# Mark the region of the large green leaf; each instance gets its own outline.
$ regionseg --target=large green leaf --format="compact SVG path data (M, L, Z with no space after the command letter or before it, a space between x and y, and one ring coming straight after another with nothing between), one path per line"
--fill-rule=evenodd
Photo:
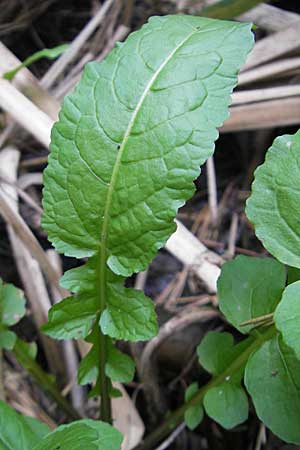
M139 31L131 34L125 42L117 45L104 61L88 64L75 91L65 98L59 121L53 128L51 142L51 153L45 174L43 225L56 249L69 256L92 257L86 265L69 273L63 280L77 295L72 313L72 301L66 300L52 309L49 324L44 328L50 336L61 338L85 336L99 318L102 333L116 339L143 340L153 337L157 332L153 302L146 298L142 292L123 288L124 278L145 268L176 227L174 221L176 211L194 191L193 180L199 175L199 167L213 152L217 129L227 117L231 93L237 81L237 73L253 43L253 36L249 24L225 22L187 16L154 17Z
M252 186L252 193L247 202L246 214L255 227L256 234L262 242L266 249L280 261L289 265L300 268L300 208L299 210L300 196L299 182L300 174L300 130L294 135L285 135L277 138L267 153L265 162L255 171L255 180Z
M287 286L283 293L282 299L275 310L274 318L276 327L281 333L286 344L290 346L294 351L297 357L300 358L300 288L300 281L297 281Z
M120 275L127 276L146 267L155 254L175 228L173 220L176 211L194 191L193 179L200 173L198 167L211 155L217 134L216 129L227 118L231 92L236 83L236 75L253 43L253 38L249 24L225 22L187 16L153 17L140 31L131 34L125 43L118 45L103 62L88 64L81 81L74 92L65 98L59 121L52 131L51 155L45 174L44 207L43 225L56 248L65 254L78 257L96 254L101 250L110 268Z
M226 263L222 266L221 276L218 281L218 289L219 305L221 310L229 322L233 324L241 333L246 333L256 325L239 326L241 323L273 312L280 300L285 284L286 278L286 274L284 266L275 260L268 258L258 258L243 256L238 256L233 260Z
M11 284L4 284L0 277L0 347L9 350L13 348L16 341L16 337L15 333L9 330L8 328L16 323L24 316L25 312L25 301L24 297L23 292Z
M275 336L272 340L265 342L262 347L249 358L246 368L245 375L245 382L247 389L253 400L257 414L262 421L277 435L282 439L288 442L300 444L300 361L296 359L294 351L283 343L279 336Z
M49 432L48 427L34 419L22 416L2 401L0 401L0 450L32 450L34 446L38 444L41 438Z
M107 424L99 421L85 420L74 422L69 425L64 425L59 427L54 431L42 439L39 444L29 450L101 450L121 450L122 436L119 431Z

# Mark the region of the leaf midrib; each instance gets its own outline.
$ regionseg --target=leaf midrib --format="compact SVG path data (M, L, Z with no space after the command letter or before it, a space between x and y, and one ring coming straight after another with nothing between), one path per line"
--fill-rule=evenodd
M103 223L100 242L100 275L101 297L101 303L100 310L103 311L106 303L105 298L106 260L107 254L107 246L108 230L113 193L114 191L121 163L122 156L127 142L130 135L136 119L145 99L154 83L161 72L172 58L192 36L198 32L198 30L194 30L177 45L155 72L147 84L139 101L136 106L126 130L122 141L112 173L105 204Z

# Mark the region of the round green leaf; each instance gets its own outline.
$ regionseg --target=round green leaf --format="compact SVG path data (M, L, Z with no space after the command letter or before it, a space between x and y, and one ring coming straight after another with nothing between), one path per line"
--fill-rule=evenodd
M5 329L1 330L0 331L0 348L7 350L12 350L15 344L17 338L15 333L9 330Z
M299 188L300 170L300 133L299 131L294 135L285 135L277 138L267 153L265 162L255 172L255 180L252 186L252 193L247 202L246 212L249 219L254 225L257 237L261 240L265 248L280 261L289 265L300 268L300 192Z
M248 417L248 401L246 393L242 387L228 381L226 381L218 386L209 389L204 398L204 405L206 413L213 419L226 429L232 428L245 421Z
M25 312L25 299L22 291L11 284L4 284L0 278L0 322L4 325L11 326L19 322L20 319L24 316Z
M255 325L240 326L240 324L251 319L265 315L273 312L281 298L282 293L285 286L286 274L284 266L275 260L268 258L259 258L249 257L241 255L223 265L221 273L218 282L218 289L219 305L221 310L229 322L233 324L240 332L245 333L249 332Z
M210 373L215 375L221 373L228 365L232 359L232 352L234 344L233 336L230 333L210 332L206 334L197 348L197 352L200 364Z

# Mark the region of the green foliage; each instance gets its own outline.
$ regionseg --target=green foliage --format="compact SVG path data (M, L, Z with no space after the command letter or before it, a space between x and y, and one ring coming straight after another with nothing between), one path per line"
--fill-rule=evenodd
M213 419L220 424L226 429L232 428L246 420L248 416L248 401L247 396L243 388L234 383L232 383L225 381L225 382L208 390L204 398L204 405L206 413Z
M197 352L199 360L199 364L204 367L207 371L213 375L219 375L243 352L245 345L243 341L237 345L234 345L234 340L232 334L225 332L209 332L202 340L200 344L197 348ZM236 374L236 381L240 381L242 377L242 374Z
M5 403L0 400L0 448L4 450L83 450L121 450L122 435L111 426L100 421L84 420L73 422L72 424L60 426L55 430L51 432L47 426L38 420L20 415Z
M207 17L215 18L220 19L230 19L236 17L253 8L263 1L261 0L220 0L216 3L206 7L201 10L201 15ZM198 0L193 0L196 2Z
M294 135L286 135L276 138L272 146L267 153L265 162L255 172L255 180L252 186L252 193L247 203L246 213L250 220L254 224L257 237L261 240L265 248L275 257L281 262L295 267L300 268L300 230L299 209L300 193L299 188L300 166L300 130Z
M223 266L221 275L218 281L218 289L219 305L221 310L231 324L244 334L248 332L256 325L240 326L240 324L251 319L265 315L273 312L280 299L285 286L286 274L284 266L275 260L267 258L251 258L244 256L239 256L227 263Z
M10 284L4 284L0 278L0 348L4 349L9 350L13 349L17 338L15 333L9 329L9 327L18 323L20 319L24 316L25 312L25 300L22 291Z
M42 50L36 52L24 60L24 62L19 65L14 69L3 74L3 78L7 79L8 80L12 80L14 77L22 68L27 67L34 62L39 60L40 59L45 58L50 59L54 59L61 55L62 53L66 51L69 46L68 44L63 44L50 49L46 48Z
M86 419L67 425L64 425L59 427L40 441L40 443L31 450L52 450L56 449L63 450L121 450L122 436L115 428L103 422Z
M185 412L184 419L187 426L190 430L194 430L202 421L203 420L204 412L203 407L201 403L199 403L189 407ZM198 390L198 383L193 383L186 389L185 394L185 400L186 402L190 401Z
M103 62L87 64L81 81L74 92L65 98L59 120L52 130L51 153L45 175L43 226L56 249L68 256L90 258L85 265L67 272L63 278L63 285L74 293L76 297L66 299L51 309L48 323L42 328L48 335L60 339L85 338L95 346L81 364L79 372L79 383L91 382L98 375L97 390L101 390L103 385L103 370L110 379L129 380L133 375L132 361L112 348L114 339L137 341L147 340L156 335L157 326L153 302L140 291L123 287L125 278L136 272L144 270L175 229L174 218L177 210L194 191L193 180L199 175L199 168L213 152L217 129L227 117L231 93L237 81L237 72L253 44L253 38L249 24L225 22L188 16L153 17L138 32L132 33L124 43L118 44Z
M105 368L105 373L112 381L129 382L133 379L135 370L134 362L131 357L123 353L114 346L112 340L108 340L108 356ZM81 361L78 373L78 378L79 384L84 385L92 382L97 379L99 372L99 355L100 351L99 342L99 332L96 325L93 331L86 340L94 345L86 356Z
M277 435L282 439L291 443L300 443L300 431L299 427L300 415L300 363L291 349L285 345L279 336L276 336L271 340L266 341L261 348L251 356L246 367L245 378L245 383L248 391L251 396L255 406L256 411L260 419Z
M243 377L244 366L241 366L237 371L225 377L223 382L206 390L203 401L206 413L225 428L232 428L238 424L246 420L248 416L248 404L247 397L241 385L241 381ZM243 342L234 346L233 336L228 333L209 332L203 339L197 349L200 364L209 372L215 376L222 374L245 349L245 343Z
M3 402L0 400L0 448L4 450L32 450L40 441L42 437L49 433L48 427L34 419L22 416L15 411Z
M297 281L287 286L283 294L281 301L277 307L274 314L274 319L276 327L281 333L286 344L293 349L298 359L300 359L300 331L299 327L300 323L300 281Z
M299 195L300 131L293 136L289 135L277 138L267 154L265 163L257 169L252 193L247 205L247 213L256 226L256 233L270 252L282 262L289 265L287 281L285 267L275 260L267 258L263 259L240 256L223 265L218 284L218 292L220 308L229 322L242 333L250 333L249 337L236 346L233 345L233 338L227 333L209 333L203 340L198 348L199 361L214 377L211 382L193 397L202 401L208 414L227 429L245 420L248 412L247 399L239 383L245 371L244 379L246 388L251 396L259 418L277 435L288 442L300 444L299 424L300 418L300 297L299 264L300 244Z

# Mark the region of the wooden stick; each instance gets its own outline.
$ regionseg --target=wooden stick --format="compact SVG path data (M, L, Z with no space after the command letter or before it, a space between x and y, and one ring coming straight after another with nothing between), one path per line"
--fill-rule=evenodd
M285 86L281 86L269 88L248 90L232 93L232 106L243 104L258 102L266 100L270 100L282 98L300 96L300 85L287 85Z
M215 172L214 159L212 155L207 161L206 165L207 171L208 194L208 200L210 211L210 217L212 225L216 225L218 217L218 211L217 188L216 176Z
M272 128L287 125L298 125L300 122L300 96L297 97L285 98L277 100L266 101L232 107L230 116L226 121L220 130L220 132L227 132L243 130L251 130L265 128Z
M237 18L239 21L252 22L258 26L268 31L272 32L281 30L286 29L292 24L298 21L299 23L299 15L295 13L270 5L263 3L244 13Z
M291 24L288 28L278 32L274 33L268 37L260 40L256 43L252 51L249 55L245 64L242 69L244 71L248 69L259 65L266 62L282 56L299 48L300 46L299 40L299 36L300 18L298 21Z
M38 329L43 324L47 321L48 313L51 304L43 277L38 263L30 254L26 247L16 234L12 226L8 223L7 229L13 252L17 268L28 300L33 314L33 319ZM2 174L12 182L9 184L0 184L0 197L3 197L14 212L18 215L18 199L17 192L14 186L16 181L17 170L20 154L18 150L12 147L7 147L0 152L0 166ZM59 345L54 341L41 334L41 338L48 363L53 373L62 377L63 371L63 366L60 359Z
M60 105L58 101L49 94L40 84L38 79L33 75L31 71L26 68L22 68L14 77L12 83L15 87L33 102L39 108L50 116L53 120L57 120ZM21 64L21 62L0 40L0 74L1 78L4 73L13 69Z
M193 271L205 284L209 292L214 293L216 292L216 288L217 280L220 274L220 269L217 265L216 262L222 263L222 258L215 254L211 253L183 224L176 220L177 226L177 231L170 237L165 246L167 250L180 260L184 264L191 267ZM215 261L213 262L209 262L210 255Z
M69 48L61 56L51 67L41 80L42 87L47 89L52 86L65 69L73 60L91 35L100 24L103 20L107 12L115 0L106 0L106 1L95 16L94 16L77 36L73 41Z
M6 195L5 196L1 190L0 192L0 213L4 218L7 223L12 227L17 235L26 246L30 252L33 257L38 261L42 269L50 282L60 290L59 281L59 275L50 263L44 251L35 237L21 216L12 207L8 201Z
M54 121L14 87L11 83L4 79L0 78L0 106L8 113L23 127L28 131L47 148L50 142L50 132Z
M300 68L300 57L293 57L295 58L290 58L283 60L281 60L274 62L240 73L238 77L238 87L252 82L260 81L260 80L275 76L291 70Z

